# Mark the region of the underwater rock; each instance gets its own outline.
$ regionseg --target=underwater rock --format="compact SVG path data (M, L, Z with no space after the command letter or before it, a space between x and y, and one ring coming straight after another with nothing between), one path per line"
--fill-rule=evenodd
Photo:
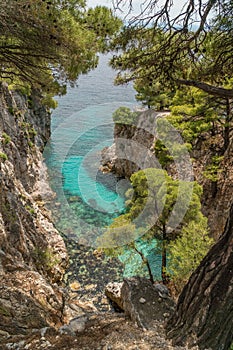
M74 292L80 289L81 288L81 284L77 281L74 281L69 284L71 291L75 291Z
M70 203L74 203L82 200L81 199L79 196L70 196L69 198L68 196L68 200Z

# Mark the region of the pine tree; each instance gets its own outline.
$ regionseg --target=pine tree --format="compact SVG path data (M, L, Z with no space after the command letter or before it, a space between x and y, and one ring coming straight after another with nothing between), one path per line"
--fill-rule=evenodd
M64 91L63 86L68 82L75 82L79 74L86 73L92 68L96 66L98 60L96 54L97 52L106 50L108 46L109 37L119 29L121 21L114 16L110 10L102 7L87 10L85 1L61 0L44 1L42 0L21 0L19 1L9 0L10 1L0 0L0 79L23 84L28 84L46 91L60 92Z
M176 15L172 14L173 1L166 1L146 0L142 5L141 12L136 19L129 20L129 25L116 42L116 47L122 49L122 54L112 60L112 66L126 73L118 76L118 82L121 83L136 79L152 77L155 82L159 82L167 88L178 90L181 86L194 87L218 99L218 109L224 101L225 109L223 115L225 119L224 132L224 146L222 150L223 155L228 154L230 143L230 135L232 127L232 106L233 90L231 81L232 77L233 57L232 53L233 39L232 30L233 4L231 0L208 0L200 2L187 1L183 7L181 12ZM179 299L176 311L168 327L169 335L176 344L186 343L199 345L200 349L228 350L233 340L232 330L233 326L232 302L233 298L233 248L233 229L232 225L233 211L232 203L230 203L231 209L228 216L228 221L221 238L212 248L193 273L183 290ZM123 0L114 0L115 7L121 7ZM128 4L131 10L135 0L129 0ZM203 121L200 126L196 123L195 128L203 127ZM216 132L215 126L211 131Z
M148 248L153 244L155 237L160 243L154 249L155 254L161 254L162 265L161 268L161 275L164 283L167 283L169 279L168 264L168 251L169 243L177 238L180 231L186 233L189 228L201 222L203 223L203 228L206 232L207 226L207 222L202 215L201 210L200 197L202 193L201 187L196 183L189 183L184 181L174 180L163 170L152 168L139 171L131 176L132 189L128 190L127 195L130 199L126 202L128 209L126 213L113 220L114 221L99 239L98 242L99 246L104 248L108 255L113 255L121 254L126 248L134 254L135 252L141 256L143 264L146 264L150 279L153 280L150 263L139 246L141 240ZM177 201L178 190L181 194L181 196L184 200L189 186L193 187L193 191L187 211L180 224L179 229L174 231L169 226L169 221L171 213ZM176 207L176 214L178 221L182 211L183 202ZM199 235L200 243L199 248L203 248L199 256L202 256L203 251L207 252L203 245L204 236ZM190 265L189 273L191 273L194 262L190 259ZM191 257L186 254L187 258ZM195 249L199 246L195 245ZM180 273L178 277L182 277ZM178 240L176 247L178 247Z

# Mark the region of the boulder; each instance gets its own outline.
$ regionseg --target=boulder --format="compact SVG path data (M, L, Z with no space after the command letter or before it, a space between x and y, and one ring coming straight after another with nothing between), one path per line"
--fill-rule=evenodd
M113 302L117 304L120 309L124 310L125 314L140 327L144 329L150 329L156 321L163 322L167 320L171 316L175 309L175 303L170 296L169 291L165 285L157 283L152 285L151 281L145 278L134 277L125 279L123 283L109 283L106 288L105 293Z
M145 329L150 329L155 321L163 322L172 315L175 309L175 302L170 298L168 289L164 285L160 284L152 284L150 280L143 278L136 277L134 278L125 279L121 291L121 296L122 300L123 308L126 314L135 322L141 327Z
M117 311L123 310L123 301L121 295L121 291L123 283L117 282L111 282L109 283L108 283L105 289L105 294L111 301L113 308Z

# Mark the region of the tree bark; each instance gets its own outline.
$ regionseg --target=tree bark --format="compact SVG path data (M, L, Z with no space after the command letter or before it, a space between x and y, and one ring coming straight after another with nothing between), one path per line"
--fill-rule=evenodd
M232 203L229 217L223 234L219 240L212 248L196 270L192 275L183 290L179 298L176 312L167 324L167 333L168 337L173 339L174 344L186 344L191 345L198 344L201 349L224 350L228 350L233 340L233 243L233 203Z
M206 83L194 80L189 80L177 79L176 81L182 85L191 86L196 87L208 93L208 94L224 98L232 99L233 97L233 89L226 89L221 87L217 87Z
M232 111L231 104L229 99L226 99L226 118L224 128L224 144L223 153L225 152L229 145L230 141L230 133L231 129L230 125L232 120Z
M165 285L169 282L169 278L167 272L167 236L166 227L164 223L163 225L163 230L162 247L162 258L161 273L163 284L165 284Z

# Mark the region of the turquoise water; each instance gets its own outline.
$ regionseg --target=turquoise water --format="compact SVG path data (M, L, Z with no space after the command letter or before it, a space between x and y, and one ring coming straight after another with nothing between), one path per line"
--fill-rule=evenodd
M101 151L104 147L109 146L113 143L113 132L112 113L121 106L127 106L133 109L137 104L134 97L135 93L131 85L115 87L113 83L115 73L107 64L109 56L102 55L97 69L80 78L76 88L69 88L66 95L58 98L59 105L52 115L52 133L50 141L45 150L44 155L49 169L51 185L57 196L51 204L50 208L54 215L55 223L58 229L69 239L87 246L96 247L96 240L110 223L125 210L124 201L124 192L129 188L130 184L117 178L112 174L103 174L99 171L101 155ZM143 271L139 255L127 250L120 258L125 265L125 276L135 275L139 270ZM155 254L156 240L147 245L143 240L137 244L143 250L153 266L155 276L160 276L161 255Z
M160 281L161 277L161 254L158 253L158 244L156 239L152 239L149 243L141 239L136 242L137 248L142 252L149 262L153 276ZM135 251L131 250L127 250L119 257L120 261L124 264L125 268L124 269L124 276L127 277L138 275L148 277L148 272L146 267L141 258Z
M111 223L112 219L121 214L124 210L124 192L118 184L123 183L112 174L104 174L99 170L101 157L101 152L104 147L109 146L113 143L113 131L112 114L120 105L135 106L135 104L128 102L113 102L115 101L87 107L79 111L72 113L73 106L70 107L70 116L67 115L65 119L61 120L60 115L63 111L55 110L58 114L59 123L57 123L57 114L53 115L53 125L58 125L53 130L50 141L44 153L51 175L52 187L57 192L57 197L54 203L55 209L57 200L62 203L62 209L56 223L60 229L67 235L67 228L79 237L83 235L84 228L86 229L85 238L88 238L88 244L93 245L94 234L90 236L86 233L91 231L95 233L96 237L102 233L95 231L100 227L104 228ZM68 103L64 96L60 103L62 109ZM131 184L124 183L125 192ZM75 105L79 98L72 100ZM69 92L75 94L79 90Z
M124 210L124 197L119 196L114 190L111 190L102 183L97 181L89 175L88 170L82 165L83 161L83 157L77 156L71 156L66 159L63 165L63 170L62 174L64 179L63 186L63 190L68 193L75 196L80 196L87 204L91 204L95 206L97 210L111 214L115 212L120 212ZM81 188L86 188L84 193ZM77 181L77 176L79 177L79 181Z

